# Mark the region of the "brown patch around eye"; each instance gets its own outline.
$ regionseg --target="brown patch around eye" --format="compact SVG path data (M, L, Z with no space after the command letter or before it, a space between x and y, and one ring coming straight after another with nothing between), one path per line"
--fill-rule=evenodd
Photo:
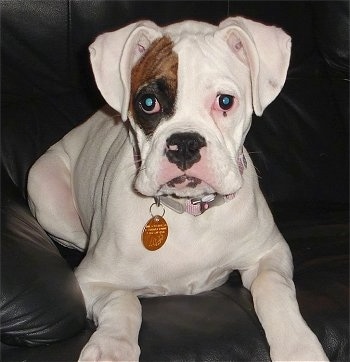
M163 37L154 41L147 50L144 55L133 68L131 72L131 83L130 110L136 121L140 123L142 128L155 128L161 118L170 116L170 110L173 110L176 98L177 86L178 55L173 50L173 43L169 37ZM147 120L147 115L143 115L138 108L137 97L142 90L147 88L149 85L158 83L161 82L161 87L156 87L159 94L155 94L163 104L161 104L161 114L151 117ZM146 123L152 122L157 123L152 126Z

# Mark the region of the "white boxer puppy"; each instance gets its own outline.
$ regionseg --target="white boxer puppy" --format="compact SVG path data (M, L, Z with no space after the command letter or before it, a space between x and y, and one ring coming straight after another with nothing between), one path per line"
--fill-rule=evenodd
M87 255L75 271L85 299L88 317L94 320L98 328L80 354L80 361L112 361L139 360L138 334L141 323L141 310L138 297L201 293L223 284L234 268L241 273L243 285L251 291L256 312L266 333L272 360L327 360L318 340L306 324L299 311L292 279L293 268L290 250L276 226L259 186L253 164L243 144L251 123L252 112L261 115L266 106L278 95L285 81L290 56L291 40L281 29L260 24L240 17L226 19L218 27L201 22L187 21L161 28L149 21L135 23L116 31L99 36L90 48L92 66L98 87L110 107L101 110L54 145L36 162L30 172L28 188L31 209L43 227L63 245L87 251Z

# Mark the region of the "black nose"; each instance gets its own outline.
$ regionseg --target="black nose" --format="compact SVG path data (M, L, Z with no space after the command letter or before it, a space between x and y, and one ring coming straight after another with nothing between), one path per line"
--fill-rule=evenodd
M195 132L186 132L182 133L176 133L170 136L166 141L166 155L169 161L177 165L180 170L184 171L192 167L194 163L198 162L201 159L200 150L202 147L206 146L206 142L204 138L199 134Z

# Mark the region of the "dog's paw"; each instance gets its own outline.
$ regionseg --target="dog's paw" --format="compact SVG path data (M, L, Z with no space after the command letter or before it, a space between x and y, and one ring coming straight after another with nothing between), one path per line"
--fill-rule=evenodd
M295 361L307 361L312 362L329 361L321 345L315 336L314 338L310 339L300 340L296 343L290 343L282 344L276 348L271 347L270 352L272 361L276 362Z
M294 351L290 353L275 353L271 352L271 360L274 362L320 362L329 361L329 360L326 355L322 350L318 351L313 350L313 351L308 350L304 347L299 350Z
M81 352L79 359L79 362L108 362L131 361L139 361L140 349L138 345L133 345L127 341L119 339L107 337L101 338L93 338L87 343Z

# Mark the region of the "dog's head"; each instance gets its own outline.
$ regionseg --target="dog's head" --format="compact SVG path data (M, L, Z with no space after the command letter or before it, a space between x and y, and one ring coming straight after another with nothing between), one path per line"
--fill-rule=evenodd
M102 34L90 47L91 60L97 85L107 102L120 113L123 120L129 119L134 131L141 160L141 165L134 184L138 191L147 196L174 194L180 197L195 197L206 193L233 194L243 185L239 164L239 159L245 137L250 127L253 110L258 116L275 99L284 84L290 57L290 37L279 28L264 25L239 17L226 19L217 27L203 22L187 21L161 28L149 21L135 23L114 32Z

